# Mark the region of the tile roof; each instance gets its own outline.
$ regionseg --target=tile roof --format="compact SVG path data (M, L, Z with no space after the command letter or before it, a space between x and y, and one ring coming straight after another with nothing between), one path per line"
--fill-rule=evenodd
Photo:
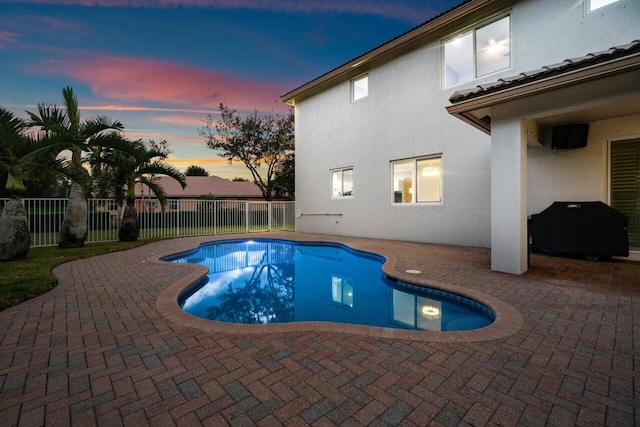
M607 50L588 54L584 56L575 58L567 59L559 63L550 65L531 71L521 73L515 76L500 79L494 82L478 85L474 88L456 91L448 100L453 104L526 84L584 68L604 62L629 56L640 53L640 40L635 40L628 44L613 47Z
M182 189L179 183L175 180L169 177L164 176L156 178L156 182L163 187L168 198L196 198L205 195L211 195L224 198L232 197L253 198L262 198L262 194L258 186L252 182L236 182L215 176L202 177L198 176L186 176L187 184L186 189ZM136 185L136 197L142 197L143 192L139 185ZM148 188L144 187L144 195L147 196L149 191Z

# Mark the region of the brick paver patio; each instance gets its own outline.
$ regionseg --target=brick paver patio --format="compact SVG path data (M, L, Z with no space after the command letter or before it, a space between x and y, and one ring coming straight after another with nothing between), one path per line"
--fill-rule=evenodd
M530 272L519 276L491 272L489 249L286 233L272 233L253 237L338 241L387 256L386 274L452 290L479 298L498 312L497 326L474 334L395 333L377 328L353 328L328 324L250 329L193 319L179 311L174 299L178 291L203 272L200 267L157 262L161 255L179 252L222 236L178 239L158 242L127 251L71 262L55 269L60 284L47 294L0 313L0 425L156 426L183 425L456 425L608 425L623 426L640 425L640 262L600 262L532 255ZM408 275L406 269L420 270L422 274Z

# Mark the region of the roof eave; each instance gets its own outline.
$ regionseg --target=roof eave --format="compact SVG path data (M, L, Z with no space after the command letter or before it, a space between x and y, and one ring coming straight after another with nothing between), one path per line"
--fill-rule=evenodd
M472 111L523 98L571 86L640 68L640 52L632 55L619 58L559 74L547 78L508 88L459 102L446 107L447 111L451 114L470 124L486 133L490 134L490 126L473 116Z
M477 0L464 3L459 7L416 28L397 38L392 40L369 52L354 59L292 91L285 94L280 97L280 101L291 105L295 105L295 99L301 95L349 73L353 70L359 68L375 59L379 58L408 44L416 39L434 31L479 9L498 0Z

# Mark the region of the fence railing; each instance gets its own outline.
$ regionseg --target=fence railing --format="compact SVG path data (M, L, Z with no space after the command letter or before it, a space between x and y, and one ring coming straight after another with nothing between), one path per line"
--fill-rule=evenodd
M278 201L262 202L227 200L191 200L169 199L163 211L157 199L140 199L135 202L140 224L140 239L178 237L239 233L295 230L295 202ZM68 199L57 198L43 199L26 198L22 200L28 217L31 234L31 247L58 245L59 233ZM118 205L113 199L89 199L87 209L88 228L87 243L117 241L123 207ZM8 199L0 199L1 212Z

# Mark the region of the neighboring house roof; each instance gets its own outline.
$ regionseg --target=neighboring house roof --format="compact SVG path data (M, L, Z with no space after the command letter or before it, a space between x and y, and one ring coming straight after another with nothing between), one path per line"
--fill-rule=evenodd
M450 97L449 101L453 104L508 89L571 72L616 59L621 59L636 54L640 53L640 40L634 40L633 42L624 45L612 47L607 50L588 54L584 56L575 58L567 59L559 63L547 66L528 72L524 72L512 77L502 78L494 82L485 84L480 84L473 88L457 91Z
M210 195L222 198L238 197L245 198L263 198L262 194L258 186L252 182L239 182L231 181L215 176L202 177L200 176L186 176L187 185L184 190L175 179L165 176L160 177L156 177L155 180L165 191L167 198L197 198L201 196ZM145 186L136 185L136 197L145 197L149 196L149 189Z
M332 80L343 76L362 66L367 63L411 42L420 37L426 34L436 30L463 16L467 15L487 4L495 2L495 0L465 0L456 6L431 18L423 23L388 41L337 67L301 86L281 96L280 99L283 102L292 103L296 97L306 92L316 88Z

